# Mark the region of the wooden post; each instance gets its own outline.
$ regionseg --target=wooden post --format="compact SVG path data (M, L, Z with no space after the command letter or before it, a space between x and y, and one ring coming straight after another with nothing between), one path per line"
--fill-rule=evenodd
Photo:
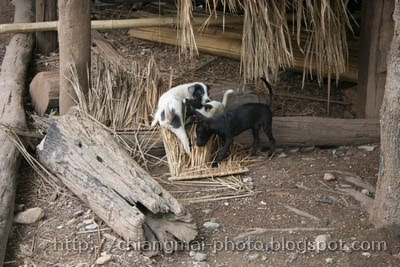
M361 33L360 42L359 66L358 71L359 86L358 101L358 117L375 118L379 118L379 114L382 102L384 92L386 77L386 60L393 34L393 22L392 15L394 8L394 0L382 1L377 1L367 0L363 2Z
M66 114L70 108L76 104L76 95L72 85L69 80L71 80L71 66L75 66L77 71L78 80L83 93L86 93L88 89L89 83L88 79L89 75L88 71L90 67L91 32L91 23L90 10L91 0L58 0L59 10L59 30L60 64L60 114Z
M25 113L23 103L23 97L25 90L25 81L27 69L31 58L31 54L34 46L33 34L15 34L11 39L6 51L1 67L0 80L0 266L3 266L3 262L8 238L11 228L14 216L14 209L16 182L16 177L19 169L20 159L20 153L8 136L6 130L6 126L22 129L26 127ZM31 22L33 18L33 5L31 0L20 0L15 2L15 11L14 22Z
M57 0L36 0L36 22L55 21L57 20ZM41 53L47 55L56 50L58 45L58 37L57 32L36 32L36 50Z

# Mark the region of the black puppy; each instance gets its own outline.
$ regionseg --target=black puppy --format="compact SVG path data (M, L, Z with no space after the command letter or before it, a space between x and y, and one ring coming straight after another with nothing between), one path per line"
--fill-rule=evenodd
M273 155L275 148L275 140L272 134L272 113L270 109L272 101L272 89L270 85L266 80L262 78L269 91L269 97L267 101L267 104L255 103L244 104L234 109L222 113L211 118L207 118L201 114L195 111L194 112L197 119L196 136L196 142L197 146L205 146L208 141L213 134L217 134L222 139L224 143L222 150L218 154L212 166L216 167L226 156L233 141L234 137L249 129L252 129L253 135L253 146L252 155L256 155L260 141L259 134L259 129L262 127L270 142L270 147L269 156Z

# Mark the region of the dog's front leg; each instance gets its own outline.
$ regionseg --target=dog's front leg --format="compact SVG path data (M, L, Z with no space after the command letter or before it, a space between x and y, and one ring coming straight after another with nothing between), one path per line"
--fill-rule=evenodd
M218 167L218 166L223 159L225 158L229 151L230 147L233 142L233 139L231 138L225 138L223 147L218 153L215 160L212 165L212 167Z

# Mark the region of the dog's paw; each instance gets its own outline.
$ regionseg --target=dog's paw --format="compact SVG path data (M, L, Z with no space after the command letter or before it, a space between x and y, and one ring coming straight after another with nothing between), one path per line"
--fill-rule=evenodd
M217 168L219 166L219 162L213 162L212 165L213 168Z

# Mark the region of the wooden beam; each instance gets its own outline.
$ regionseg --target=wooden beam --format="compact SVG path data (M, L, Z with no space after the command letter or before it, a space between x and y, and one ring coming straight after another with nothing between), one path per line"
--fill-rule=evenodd
M382 102L384 92L386 77L386 62L391 40L393 36L394 26L392 15L394 8L394 1L363 1L361 25L360 47L358 81L358 117L373 118L379 118L379 114Z
M23 129L26 127L25 113L23 103L23 98L25 90L25 81L28 65L30 61L34 45L34 39L32 34L16 34L11 39L2 62L0 77L0 126L8 126ZM20 153L8 136L5 127L0 127L0 266L2 266L6 249L8 237L11 229L14 213L16 178L19 169L20 159ZM14 22L29 22L33 20L33 6L31 0L20 0L15 2L15 9Z
M177 22L178 22L176 17L159 17L157 18L127 19L125 20L99 20L91 21L92 29L95 30L126 29L134 28L147 27L170 26L176 26ZM56 31L60 29L62 23L57 21L52 21L48 22L27 23L11 24L0 24L0 34L21 33L31 32L50 31ZM243 22L243 18L238 16L233 17L225 17L225 24L239 24ZM224 19L220 18L213 18L209 20L208 25L222 25ZM202 17L200 18L193 18L193 25L201 25L205 22L207 18Z
M36 0L36 22L54 21L57 20L57 1L53 0ZM58 37L57 32L36 32L36 50L42 54L47 55L56 50L58 46Z
M89 82L89 76L88 72L90 67L91 29L90 18L91 20L90 10L91 0L59 0L59 18L60 22L59 27L60 65L60 114L62 115L67 113L71 107L75 105L77 100L76 94L70 80L72 81L71 68L76 68L76 71L81 92L85 95L88 90Z

